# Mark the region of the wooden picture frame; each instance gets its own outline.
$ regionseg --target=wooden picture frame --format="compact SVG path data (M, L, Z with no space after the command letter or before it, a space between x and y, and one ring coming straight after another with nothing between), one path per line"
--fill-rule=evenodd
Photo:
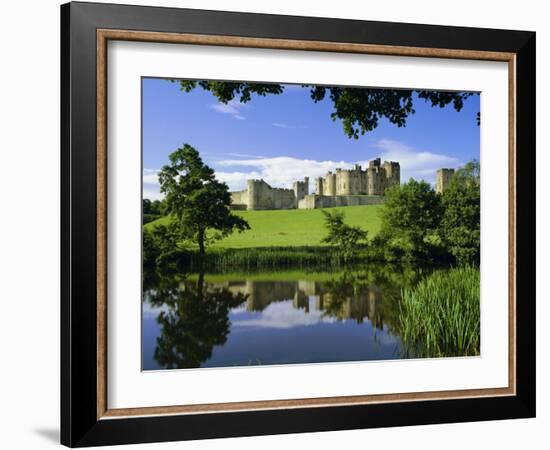
M535 43L535 33L529 32L359 21L86 3L76 2L61 6L61 119L61 201L62 207L61 228L61 443L70 446L85 446L317 431L530 417L535 415ZM256 402L219 403L196 406L182 405L128 409L109 409L107 402L106 322L107 228L106 216L107 190L106 44L110 40L117 40L350 53L504 61L509 67L509 282L509 384L507 388L284 400Z

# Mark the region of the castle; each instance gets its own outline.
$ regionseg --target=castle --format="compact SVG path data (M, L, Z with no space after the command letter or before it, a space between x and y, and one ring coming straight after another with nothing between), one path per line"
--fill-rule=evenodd
M442 194L449 184L454 174L454 169L446 168L441 168L436 171L436 189L435 187L436 192Z
M357 206L383 203L386 189L392 186L400 184L400 166L398 162L386 161L381 165L380 157L369 162L369 167L363 171L360 165L355 165L354 169L343 169L337 168L334 173L330 171L324 177L320 177L315 180L316 194L309 194L309 178L305 177L303 181L294 181L292 189L280 188L273 188L263 180L247 180L247 189L236 192L231 192L232 204L232 209L261 210L288 209L310 209L340 206Z
M384 195L386 189L394 185L400 184L400 166L398 162L390 162L386 161L381 165L380 157L369 162L369 166L366 170L362 170L361 166L356 164L354 168L350 170L336 169L335 174L329 171L325 177L320 177L316 179L316 194L328 196L355 195L375 195L380 196Z

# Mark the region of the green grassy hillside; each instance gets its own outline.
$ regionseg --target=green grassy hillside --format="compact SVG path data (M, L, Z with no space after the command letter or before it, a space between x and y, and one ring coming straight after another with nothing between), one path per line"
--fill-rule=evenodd
M322 245L321 240L327 233L324 224L324 217L320 209L297 209L293 210L247 211L234 211L249 222L251 229L242 233L234 233L230 236L215 243L212 247L223 248L242 248L261 247ZM345 214L345 222L350 225L359 226L369 232L369 239L377 234L380 228L380 222L379 211L382 205L369 205L367 206L353 206L338 208L331 208L327 210L342 210ZM144 225L145 230L162 223L166 223L169 219L165 217Z

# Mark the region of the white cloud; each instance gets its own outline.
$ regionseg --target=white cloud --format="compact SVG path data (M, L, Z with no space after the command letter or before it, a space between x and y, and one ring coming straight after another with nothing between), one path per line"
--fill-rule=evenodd
M144 199L155 200L160 200L164 198L164 196L160 191L158 187L154 188L146 187L144 185L143 190L143 197Z
M143 198L154 200L159 200L164 197L160 190L160 186L158 181L158 177L159 169L151 169L143 168Z
M232 327L254 327L284 329L291 328L297 326L303 326L314 325L320 323L334 323L338 320L331 317L323 316L323 312L312 308L309 313L299 309L294 308L291 301L284 301L280 302L272 303L254 318L242 318L238 317L232 319Z
M211 105L211 108L218 112L231 115L234 118L238 120L245 120L245 117L241 113L241 109L245 105L234 99L227 103L219 102Z
M230 191L238 191L242 190L246 188L246 183L248 179L256 179L261 178L261 173L253 171L251 172L231 172L215 171L216 178L220 181L225 182L229 187Z
M145 169L144 167L143 174L143 184L157 184L158 186L158 175L160 171L156 169Z
M381 139L373 146L383 151L380 155L381 160L396 161L400 163L401 183L405 182L411 177L417 180L423 179L428 182L434 184L436 170L442 168L456 168L464 164L458 158L436 153L425 151L420 151L409 146L401 142L387 139ZM369 165L366 160L362 165Z
M218 180L227 183L231 191L245 190L248 179L257 179L262 177L261 173L256 171L242 172L232 172L216 171L215 175ZM143 198L147 198L153 200L161 199L165 196L160 191L160 186L158 180L158 176L159 170L155 169L148 169L144 168L143 173Z
M283 187L290 188L294 181L301 180L305 177L310 177L310 188L313 186L314 178L325 175L330 170L334 170L337 168L351 168L353 164L342 161L320 161L305 159L301 159L285 156L270 158L240 159L231 159L218 161L217 164L223 167L249 167L252 169L248 172L240 170L233 172L229 171L215 172L218 176L221 172L226 179L231 178L231 183L236 183L244 187L247 179L262 179L274 187Z

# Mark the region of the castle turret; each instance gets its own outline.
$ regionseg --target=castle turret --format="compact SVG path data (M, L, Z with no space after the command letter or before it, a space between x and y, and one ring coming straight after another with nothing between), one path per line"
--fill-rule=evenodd
M322 177L318 177L315 182L316 190L316 194L319 195L324 195L323 192L323 179Z
M309 178L305 176L304 181L297 181L293 183L293 188L295 197L296 207L297 207L299 201L309 194Z
M436 171L436 192L442 194L448 186L454 174L454 169L448 168L441 168Z
M367 195L379 195L380 187L379 171L378 171L376 166L369 164L369 168L367 170Z
M380 158L376 158L376 159L369 161L369 168L375 168L380 167L381 160Z
M247 192L248 196L247 203L247 208L248 210L252 210L256 209L257 197L256 186L259 182L256 180L247 180Z
M336 194L336 174L332 173L333 172L328 172L324 180L323 187L323 191L324 195L331 196L335 196Z
M384 161L383 167L384 167L386 174L386 188L392 187L392 186L400 184L400 166L398 162L390 161Z
M346 170L337 169L336 174L336 195L349 195L351 190L351 185L350 171Z
M348 195L357 195L362 193L362 174L361 165L355 163L354 169L349 171L349 184Z

